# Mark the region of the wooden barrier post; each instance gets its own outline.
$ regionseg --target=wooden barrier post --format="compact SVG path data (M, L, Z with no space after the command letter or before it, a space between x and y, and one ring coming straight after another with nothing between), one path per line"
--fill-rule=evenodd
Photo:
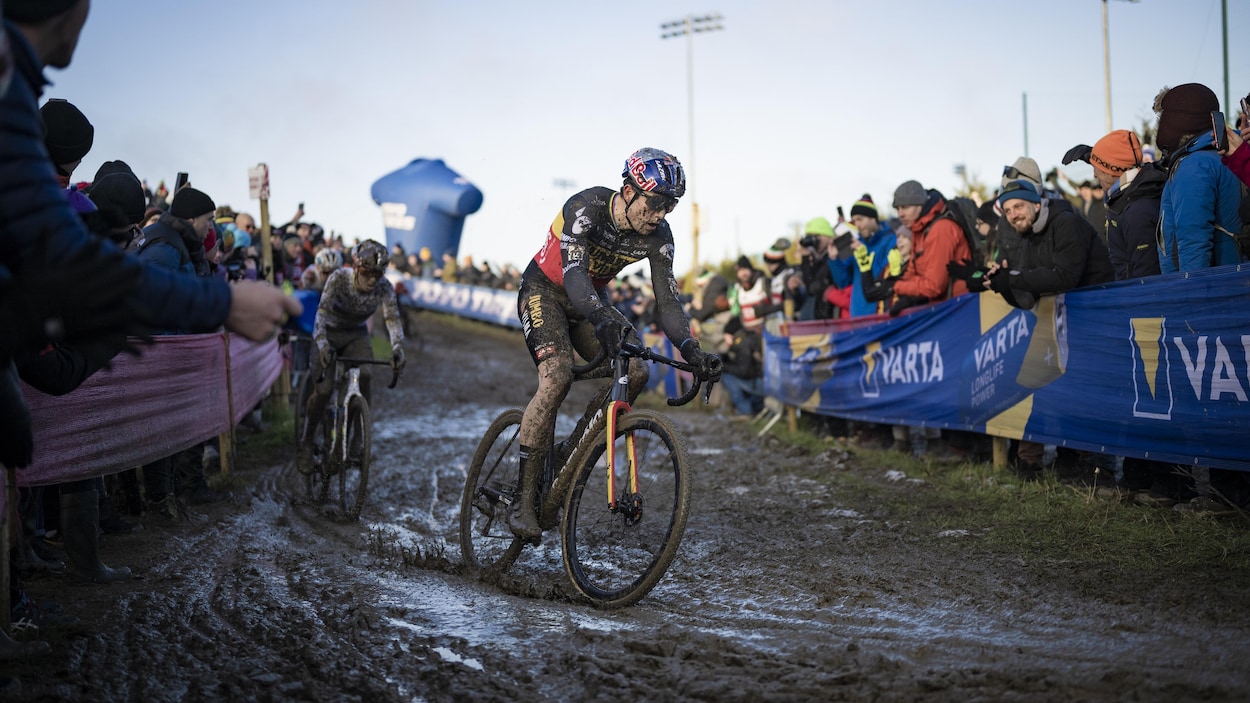
M1009 439L1002 437L992 436L992 445L993 465L995 469L1005 469L1008 464L1008 457Z
M219 435L219 453L220 471L223 476L229 475L234 464L235 444L235 432L232 373L230 345L230 336L229 332L224 332L225 360L228 420L226 430Z

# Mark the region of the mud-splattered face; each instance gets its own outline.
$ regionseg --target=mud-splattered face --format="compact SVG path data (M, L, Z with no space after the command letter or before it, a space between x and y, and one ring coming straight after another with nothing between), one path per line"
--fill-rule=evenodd
M627 187L626 206L626 220L630 228L642 234L650 234L677 205L677 199L667 196L636 191L631 187Z

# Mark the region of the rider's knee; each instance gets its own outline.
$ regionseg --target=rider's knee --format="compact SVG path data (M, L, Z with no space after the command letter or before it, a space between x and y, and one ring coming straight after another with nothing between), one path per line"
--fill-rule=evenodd
M569 390L574 380L572 368L567 364L563 364L553 359L545 361L540 365L539 382L540 386L545 386L548 391L562 396Z
M643 360L638 358L631 358L629 362L628 373L630 385L636 387L641 386L645 386L649 378L649 364Z

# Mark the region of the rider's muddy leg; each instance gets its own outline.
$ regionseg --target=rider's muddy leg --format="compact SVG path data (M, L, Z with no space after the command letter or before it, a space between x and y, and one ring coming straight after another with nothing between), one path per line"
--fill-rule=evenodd
M520 467L522 496L509 521L509 528L519 536L530 538L542 535L535 512L535 497L538 479L548 448L553 442L554 427L557 413L571 386L573 377L568 358L562 355L553 355L538 363L539 386L526 408L522 419L519 436L522 458Z

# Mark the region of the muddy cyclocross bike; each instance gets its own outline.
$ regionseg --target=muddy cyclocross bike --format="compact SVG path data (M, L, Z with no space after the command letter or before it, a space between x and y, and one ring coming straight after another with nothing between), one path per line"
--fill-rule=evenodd
M357 520L363 507L367 489L371 459L371 423L369 406L360 388L360 365L391 365L390 360L340 357L334 354L331 364L323 371L321 379L314 379L311 373L306 375L305 387L300 396L306 401L313 385L323 379L328 369L334 369L335 387L322 419L320 432L314 439L314 469L306 478L306 488L309 498L319 502L327 501L333 477L337 476L339 508L348 520ZM402 373L392 366L392 376L388 388L395 388Z
M629 358L641 358L694 374L694 366L659 354L642 345L625 341L611 363L595 361L573 368L576 381L608 377L613 380L597 393L567 439L549 450L535 503L543 530L561 527L563 565L576 591L601 609L631 606L652 590L673 561L687 521L690 491L689 462L684 440L670 419L657 411L632 409L627 400ZM461 551L466 564L479 569L506 571L530 541L512 535L507 522L513 505L519 502L519 432L523 411L514 407L497 417L483 436L468 469L460 516ZM666 401L673 407L693 401L703 385L705 403L713 386L696 376L686 395Z

